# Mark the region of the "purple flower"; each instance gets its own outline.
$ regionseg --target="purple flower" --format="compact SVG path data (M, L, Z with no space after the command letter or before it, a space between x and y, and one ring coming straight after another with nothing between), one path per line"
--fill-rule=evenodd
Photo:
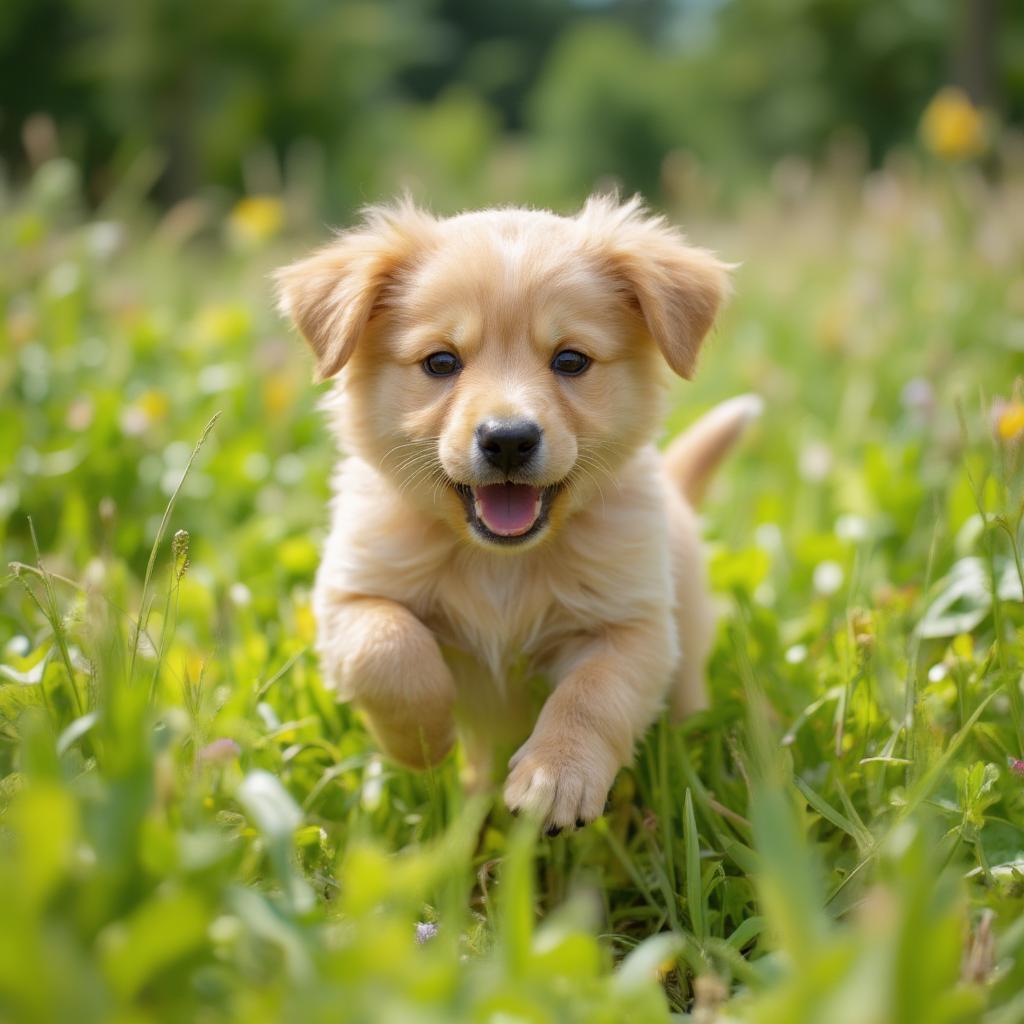
M1008 759L1010 769L1013 774L1020 778L1024 778L1024 760L1013 758L1012 757Z
M418 922L415 927L416 928L415 937L417 944L424 944L435 937L438 932L438 924L431 922Z
M901 393L901 402L908 411L924 417L928 416L934 411L935 399L932 387L928 381L922 378L912 378L905 385Z
M198 753L198 760L207 763L225 763L232 760L240 755L241 749L237 742L229 738L222 737L211 742L202 748Z

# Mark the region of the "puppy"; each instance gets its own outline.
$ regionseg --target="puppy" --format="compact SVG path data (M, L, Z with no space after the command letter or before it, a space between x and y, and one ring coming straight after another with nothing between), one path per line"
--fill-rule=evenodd
M325 677L340 699L355 701L384 752L405 765L423 769L441 760L461 734L471 775L486 781L496 751L514 749L503 793L510 810L533 814L551 831L584 824L601 814L614 777L665 702L677 717L705 706L704 665L714 631L693 506L713 469L760 407L753 395L726 401L660 454L651 443L658 426L664 364L688 378L727 289L727 266L633 202L595 196L572 218L529 209L493 209L440 220L406 202L367 209L361 223L309 257L276 273L280 305L312 347L320 379L338 377L327 407L345 457L337 468L331 530L315 585L318 648ZM550 691L534 723L529 700L535 673L549 681Z

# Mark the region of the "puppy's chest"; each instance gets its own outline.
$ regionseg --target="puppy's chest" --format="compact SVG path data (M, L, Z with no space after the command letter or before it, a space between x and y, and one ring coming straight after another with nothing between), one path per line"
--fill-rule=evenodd
M511 560L502 559L490 564L464 564L457 560L446 566L419 612L421 618L437 635L440 641L475 656L495 673L500 673L522 657L538 658L565 636L588 628L593 624L573 600L565 601L565 591L583 593L583 581L562 580L556 590L549 573L537 564L518 564Z

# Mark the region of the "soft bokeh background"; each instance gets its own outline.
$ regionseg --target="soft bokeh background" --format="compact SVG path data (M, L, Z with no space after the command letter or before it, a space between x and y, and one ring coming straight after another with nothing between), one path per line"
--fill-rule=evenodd
M97 205L127 187L167 205L198 196L220 203L242 194L281 194L309 208L290 213L340 218L360 204L408 187L444 210L490 202L574 203L597 183L616 182L655 201L706 207L768 180L781 160L833 161L852 172L879 165L894 148L915 150L922 113L943 87L954 86L986 113L982 132L950 121L931 134L934 147L952 157L989 149L992 133L1024 116L1024 14L1018 4L987 0L896 0L887 4L843 0L538 0L484 5L465 0L330 0L205 2L201 0L7 0L0 15L0 151L12 179L58 150L81 167L85 199Z
M0 6L0 545L10 569L0 583L0 1020L27 1021L665 1021L862 1024L1024 1021L1024 405L1017 378L1024 362L1024 6L995 0L725 0L328 3L324 0L6 0ZM372 202L404 189L439 211L511 201L573 209L592 188L636 191L738 266L735 294L692 382L672 391L666 435L737 390L763 394L766 418L723 471L706 507L706 531L721 626L710 674L714 708L676 729L660 721L616 783L607 814L581 833L539 842L496 803L467 801L453 759L422 777L382 761L352 710L332 702L313 658L309 589L324 528L332 447L317 411L308 355L273 311L267 275Z

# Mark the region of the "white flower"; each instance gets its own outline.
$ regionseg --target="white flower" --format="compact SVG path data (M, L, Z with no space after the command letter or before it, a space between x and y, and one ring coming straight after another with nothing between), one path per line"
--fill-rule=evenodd
M25 657L30 651L30 642L28 637L23 635L15 635L8 640L4 649L6 655L14 657Z
M781 550L783 543L782 532L776 523L766 522L758 525L754 532L754 541L757 546L768 552L776 552Z
M840 539L851 543L858 543L866 540L869 534L868 522L863 517L853 514L845 514L838 517L835 524L835 533Z
M831 470L833 461L831 449L822 442L810 442L801 449L799 460L799 470L802 477L811 482L819 482L825 479Z
M840 589L844 580L844 573L842 567L835 561L827 560L820 563L815 567L813 575L813 585L816 592L820 595L826 597L833 595Z
M54 266L47 277L47 285L50 292L55 298L61 298L71 294L77 290L81 277L80 270L76 264L65 261Z
M808 648L803 644L795 644L786 650L785 655L785 661L789 664L795 665L805 662L808 652Z
M88 234L88 245L94 256L102 260L109 259L121 245L124 238L124 231L121 224L111 221L97 221L90 228Z

